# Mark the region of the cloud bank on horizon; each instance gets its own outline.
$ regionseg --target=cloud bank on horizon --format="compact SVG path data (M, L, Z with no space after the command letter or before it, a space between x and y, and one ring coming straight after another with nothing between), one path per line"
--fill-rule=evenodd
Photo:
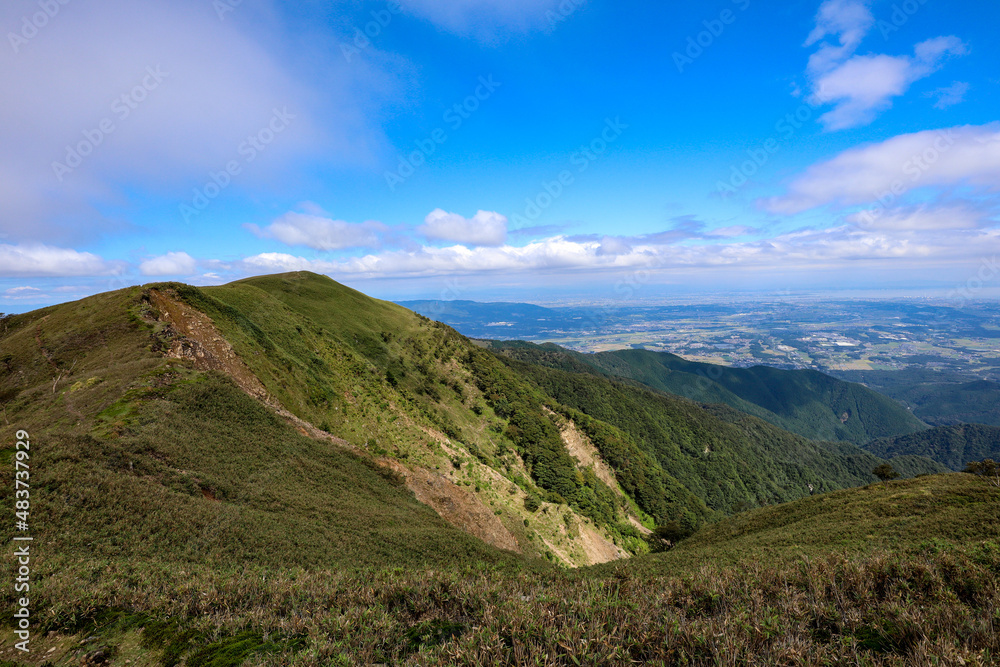
M649 284L683 282L693 289L769 283L768 274L813 288L853 286L926 286L930 270L944 288L969 277L1000 251L1000 120L996 114L1000 49L991 32L1000 10L969 0L948 5L826 0L797 15L778 2L727 0L720 9L649 7L638 0L376 0L292 7L274 0L72 3L13 0L1 8L0 84L18 95L0 109L0 307L12 311L160 278L212 285L258 273L311 269L376 293L435 296L449 279L463 277L481 299L496 285L537 298L550 288L608 295L620 278L642 272ZM673 66L676 53L687 60L682 72Z

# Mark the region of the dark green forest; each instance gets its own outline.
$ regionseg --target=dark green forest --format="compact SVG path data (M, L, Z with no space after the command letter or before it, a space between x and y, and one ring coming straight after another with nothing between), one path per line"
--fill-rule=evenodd
M621 350L591 354L580 354L549 344L540 346L521 342L493 342L492 347L502 354L529 363L570 371L633 381L655 390L680 396L702 403L721 403L755 416L783 429L814 440L847 440L859 445L874 439L916 432L928 428L901 404L862 385L843 381L817 371L807 370L790 371L762 366L735 368L689 361L673 354L640 350Z

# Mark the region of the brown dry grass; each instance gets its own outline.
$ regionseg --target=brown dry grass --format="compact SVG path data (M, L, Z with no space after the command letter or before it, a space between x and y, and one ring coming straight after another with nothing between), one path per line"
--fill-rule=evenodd
M150 564L77 564L49 572L40 601L50 627L66 627L107 608L172 619L222 638L251 628L268 636L304 636L306 644L276 655L257 656L257 664L312 666L339 664L461 665L983 665L995 664L1000 651L1000 544L986 543L970 547L923 547L904 554L877 552L859 558L836 555L777 566L750 560L733 567L706 566L672 576L645 577L489 569L474 571L366 571L354 573L246 568L228 572Z

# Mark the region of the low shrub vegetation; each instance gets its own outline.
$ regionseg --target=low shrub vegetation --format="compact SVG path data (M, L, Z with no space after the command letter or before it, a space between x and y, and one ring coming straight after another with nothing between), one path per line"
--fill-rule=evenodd
M113 650L126 640L128 628L107 619L131 618L148 650L164 664L236 664L313 666L343 664L454 665L778 665L918 665L939 664L992 665L1000 652L1000 588L1000 543L988 542L973 546L934 544L894 553L876 551L860 557L831 554L819 559L801 559L776 566L755 559L724 567L707 564L666 576L600 575L588 570L570 573L502 569L337 571L244 567L238 569L178 568L156 563L114 563L115 577L108 577L109 561L79 563L50 573L38 603L44 608L44 629L78 633Z

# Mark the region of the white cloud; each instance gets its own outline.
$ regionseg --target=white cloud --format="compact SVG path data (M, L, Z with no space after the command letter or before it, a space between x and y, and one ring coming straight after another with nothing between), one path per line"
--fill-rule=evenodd
M499 246L506 243L508 219L499 213L480 210L473 218L467 219L460 215L447 212L439 208L426 215L425 224L417 228L417 232L432 240L441 240L476 246Z
M930 186L942 187L968 185L995 190L1000 184L1000 124L994 123L986 126L966 126L901 135L879 143L846 151L832 159L812 166L789 185L787 194L763 201L765 208L776 213L793 214L824 205L849 206L870 203L882 199L884 205L891 205L912 189Z
M270 252L245 259L242 266L249 273L268 273L305 270L328 274L341 280L411 278L434 278L444 276L501 274L505 276L519 276L528 284L540 274L553 275L627 274L643 270L660 271L727 268L735 272L765 270L780 266L783 271L810 271L819 268L849 270L852 266L921 268L936 263L959 265L1000 253L1000 230L994 221L956 207L939 209L890 210L877 225L853 218L840 225L825 229L803 229L756 241L690 245L656 245L643 242L641 237L615 239L610 253L604 239L583 241L557 237L533 242L524 246L423 248L413 251L396 251L333 262Z
M259 236L276 239L288 245L300 245L324 251L352 248L376 248L381 246L381 235L389 229L381 223L374 221L369 221L362 223L351 223L316 214L288 212L262 230L253 224L246 227Z
M956 81L952 85L934 90L925 94L927 97L937 97L934 107L941 110L954 106L963 102L970 86L967 82L962 82Z
M821 5L816 17L816 26L805 41L805 46L810 46L828 36L837 38L839 46L823 43L818 51L810 58L809 66L810 72L819 73L826 71L835 63L853 54L864 37L874 24L874 19L869 8L870 2L858 0L828 0Z
M916 44L913 56L892 56L883 54L853 55L875 22L869 8L870 2L859 0L827 0L821 6L816 18L816 26L804 44L809 47L827 37L837 37L837 43L823 42L809 60L807 71L812 90L809 100L814 105L833 105L833 109L819 117L827 130L840 130L868 124L892 105L892 99L906 93L912 84L938 70L948 56L965 55L967 47L956 36L942 36Z
M936 38L916 45L913 57L880 55L853 57L816 78L813 83L813 94L810 101L817 105L833 104L835 108L819 117L828 130L840 130L870 123L881 112L891 107L893 98L904 95L914 82L938 70L947 56L966 54L966 47L958 38L950 36Z
M382 134L365 117L378 96L391 96L385 77L367 75L372 70L358 61L351 66L340 58L329 59L317 75L315 63L282 44L277 21L253 20L255 12L268 13L267 3L244 2L221 22L211 2L130 2L126 0L105 0L95 3L59 3L61 11L15 54L4 31L4 48L0 50L0 90L17 91L16 103L0 104L0 231L15 241L40 241L57 234L66 241L87 238L108 224L98 212L102 205L147 193L184 200L234 159L244 167L235 182L241 187L281 187L290 163L311 158L355 163L371 161ZM252 164L239 151L241 143L267 126L275 109L286 109L296 117ZM38 2L13 1L0 3L0 24L18 31L23 16L38 12ZM52 164L67 162L67 148L82 145L88 153L78 166L60 180ZM323 96L304 80L309 76L321 77ZM96 132L104 121L110 132Z
M108 262L95 254L40 244L0 244L0 276L6 277L59 276L97 276L114 274L122 269L122 264L117 262Z
M142 274L148 276L188 276L194 274L197 270L197 261L185 252L170 252L164 255L142 262L139 267Z
M338 263L322 260L312 260L283 253L263 253L245 258L241 263L241 268L245 271L251 273L273 273L297 271L312 271L322 273L333 271L338 267Z
M912 231L916 232L958 230L971 230L996 224L986 213L964 203L932 206L924 205L913 207L901 207L878 211L876 215L866 212L855 213L847 217L847 221L865 230L897 231Z
M49 294L42 290L34 287L26 286L20 286L4 290L2 298L3 302L38 302L41 300L51 298Z
M603 266L628 265L613 256L598 257L599 242L573 242L561 236L550 239L533 242L521 247L508 246L471 248L460 245L443 248L425 247L411 251L393 251L335 262L310 260L285 254L267 253L243 260L247 266L276 271L310 270L330 273L359 274L368 276L437 275L459 272L477 273L482 272L592 268L598 265Z
M835 104L834 109L820 116L820 121L830 130L844 129L869 123L881 112L890 107L892 98L904 94L912 81L910 61L906 58L879 55L868 57L855 57L817 80L814 86L815 90L810 100L815 105Z
M598 256L611 256L626 255L632 252L632 245L625 239L617 237L605 236L601 240L596 252Z

